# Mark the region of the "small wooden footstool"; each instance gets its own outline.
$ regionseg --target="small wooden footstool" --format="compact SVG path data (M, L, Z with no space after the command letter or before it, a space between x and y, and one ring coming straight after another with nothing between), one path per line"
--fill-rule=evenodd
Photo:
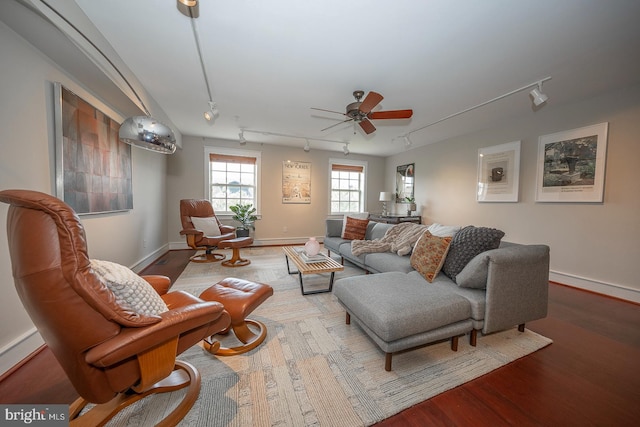
M222 356L227 356L245 353L255 348L265 340L267 332L266 326L262 322L245 318L273 294L273 288L268 285L235 278L226 278L202 292L199 297L207 301L216 301L222 303L232 319L230 327L237 339L245 345L228 348L222 347L220 342L212 338L216 335L204 340L204 348L211 353ZM258 331L254 332L249 328L249 324L257 327ZM228 328L220 333L229 333Z
M240 237L234 239L226 240L219 242L217 247L221 249L229 248L233 248L232 258L221 263L223 266L230 267L237 267L249 265L251 262L250 260L241 258L239 250L240 248L250 246L253 242L253 237Z

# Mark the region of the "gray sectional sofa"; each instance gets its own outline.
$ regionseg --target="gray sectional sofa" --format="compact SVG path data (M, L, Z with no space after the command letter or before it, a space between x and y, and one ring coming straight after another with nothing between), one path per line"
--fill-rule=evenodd
M453 280L441 272L431 283L411 267L410 255L400 256L390 252L365 254L357 257L351 252L351 240L341 239L342 219L328 219L324 246L328 251L374 274L338 279L332 291L347 312L347 324L353 318L386 354L385 369L391 370L392 353L451 338L452 348L456 349L458 336L469 334L471 345L475 345L478 331L487 334L517 326L522 332L526 322L546 317L548 299L549 247L545 245L525 245L501 242L499 248L486 251L472 259ZM392 224L369 222L364 239L381 239Z

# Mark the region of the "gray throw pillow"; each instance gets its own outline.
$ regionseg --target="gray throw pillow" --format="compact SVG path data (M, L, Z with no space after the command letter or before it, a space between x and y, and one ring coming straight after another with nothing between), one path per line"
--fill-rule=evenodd
M486 288L486 283L488 275L488 271L489 255L482 253L473 258L456 276L456 283L461 287L480 289Z
M448 254L442 269L442 272L456 282L456 277L473 258L479 254L485 251L498 248L501 240L505 233L498 229L483 227L467 226L455 234L450 246Z

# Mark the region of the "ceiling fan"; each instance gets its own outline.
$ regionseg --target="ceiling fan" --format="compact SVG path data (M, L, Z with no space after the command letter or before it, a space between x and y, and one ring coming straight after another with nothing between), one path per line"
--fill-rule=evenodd
M370 134L377 130L370 120L387 119L402 119L411 118L413 113L412 109L398 110L380 111L372 112L372 109L378 105L384 97L378 93L371 91L367 95L362 102L361 100L365 92L361 90L357 90L352 93L356 101L347 105L345 113L318 108L311 109L345 115L347 119L323 129L323 131L347 122L352 121L359 124L366 134Z

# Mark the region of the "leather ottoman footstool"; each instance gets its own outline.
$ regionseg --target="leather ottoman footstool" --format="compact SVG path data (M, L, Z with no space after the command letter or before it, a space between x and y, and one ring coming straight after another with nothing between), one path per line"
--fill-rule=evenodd
M450 338L452 350L457 351L458 337L473 330L470 304L466 298L426 284L421 280L415 280L409 275L397 271L377 274L349 277L338 280L334 285L333 293L346 310L346 324L353 318L364 331L385 353L385 370L390 371L393 353L411 349Z
M218 249L232 248L232 258L228 260L222 262L222 265L228 267L237 267L249 265L251 262L250 260L241 258L239 250L240 248L250 246L253 242L253 237L241 237L233 239L225 240L218 243Z
M216 301L222 303L232 319L230 327L237 339L245 345L229 348L221 346L220 342L213 339L215 335L206 339L203 344L206 350L213 354L224 356L241 354L252 350L264 341L267 333L267 328L261 321L247 319L247 316L273 294L273 288L268 285L235 278L226 278L202 292L199 297L206 301ZM253 325L257 332L251 330L248 325ZM229 333L228 329L220 333Z

